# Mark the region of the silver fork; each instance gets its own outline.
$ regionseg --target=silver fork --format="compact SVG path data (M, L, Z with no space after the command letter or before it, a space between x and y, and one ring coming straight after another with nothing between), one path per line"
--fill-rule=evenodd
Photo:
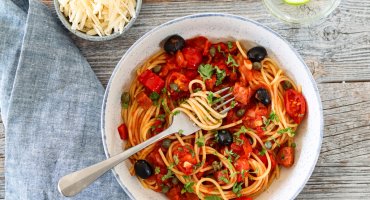
M171 125L167 129L160 133L141 143L126 150L125 151L105 160L93 165L67 175L61 178L58 183L58 189L61 194L67 197L73 196L77 194L92 183L106 172L136 153L148 146L174 133L179 132L179 130L182 130L182 134L187 136L201 129L191 121L186 114L181 112L173 116L173 120ZM216 103L212 106L216 110L223 108L229 103L234 100L231 93L228 93L218 98ZM213 93L220 95L230 89L230 87L228 87ZM221 113L226 113L232 108L229 106L222 110ZM226 99L230 97L233 98Z

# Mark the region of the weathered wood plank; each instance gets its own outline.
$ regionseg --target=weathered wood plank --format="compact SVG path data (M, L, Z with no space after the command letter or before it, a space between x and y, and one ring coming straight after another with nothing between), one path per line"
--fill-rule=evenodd
M270 27L286 38L298 51L303 57L313 73L318 82L364 81L370 80L370 50L369 46L370 42L370 26L365 22L370 20L370 9L363 9L370 7L368 1L354 0L344 0L339 7L324 23L307 27L293 27L279 21L270 15L261 1L246 0L232 1L184 1L178 0L174 1L162 0L146 0L143 4L141 12L138 19L134 25L125 35L114 40L100 43L86 41L72 36L97 75L104 85L106 85L110 75L118 61L129 47L141 36L146 32L159 25L165 22L181 16L204 12L224 12L244 16L262 23ZM49 0L45 0L50 7L53 3Z

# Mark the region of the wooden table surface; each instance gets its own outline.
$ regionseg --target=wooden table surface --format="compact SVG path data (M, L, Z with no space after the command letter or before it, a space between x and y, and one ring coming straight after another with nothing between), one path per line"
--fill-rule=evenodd
M370 199L370 75L370 0L342 0L340 5L322 24L306 27L293 27L275 19L266 9L261 1L253 0L189 0L185 1L177 0L144 0L139 17L131 29L123 36L108 42L90 42L71 36L92 67L97 76L105 87L114 68L122 56L131 45L146 32L163 23L178 17L203 12L222 12L240 15L257 21L268 26L286 38L303 57L317 82L323 104L325 122L324 137L320 157L311 178L297 199ZM4 198L4 130L1 124L0 133L0 199ZM41 0L53 10L52 0Z

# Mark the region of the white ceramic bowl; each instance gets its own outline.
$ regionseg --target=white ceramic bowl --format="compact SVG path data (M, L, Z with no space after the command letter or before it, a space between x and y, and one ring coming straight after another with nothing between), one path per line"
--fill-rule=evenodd
M268 54L275 59L281 64L281 68L298 84L302 86L304 95L306 99L308 107L308 114L305 120L301 124L296 137L297 148L295 161L295 165L289 169L282 169L280 178L273 183L270 188L258 197L257 200L266 199L273 200L294 199L303 188L312 173L318 158L322 141L323 133L323 120L322 107L317 87L313 78L308 68L302 59L294 49L290 46L286 40L270 29L254 21L239 16L224 14L207 13L183 17L166 23L152 30L139 39L126 53L122 58L116 67L108 84L103 103L101 125L104 148L107 157L117 154L123 151L117 128L122 122L120 114L121 107L120 102L120 97L122 92L128 90L130 84L134 77L134 72L137 67L153 54L159 50L161 41L166 37L173 34L179 34L185 38L190 38L199 35L203 35L211 39L221 38L225 41L230 40L241 40L245 47L255 44L263 45L268 50ZM113 172L121 186L132 199L144 200L149 199L165 199L167 198L163 195L142 187L137 178L130 175L128 169L131 164L127 161L120 164L114 168Z

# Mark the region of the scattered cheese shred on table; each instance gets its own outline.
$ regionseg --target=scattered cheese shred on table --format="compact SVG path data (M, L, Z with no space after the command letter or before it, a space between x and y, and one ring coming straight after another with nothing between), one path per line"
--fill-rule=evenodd
M58 0L60 5L60 10L68 19L71 24L71 30L78 30L85 33L89 35L95 35L104 36L109 35L115 32L119 32L122 33L124 28L129 22L132 18L136 16L135 8L136 6L136 0Z

